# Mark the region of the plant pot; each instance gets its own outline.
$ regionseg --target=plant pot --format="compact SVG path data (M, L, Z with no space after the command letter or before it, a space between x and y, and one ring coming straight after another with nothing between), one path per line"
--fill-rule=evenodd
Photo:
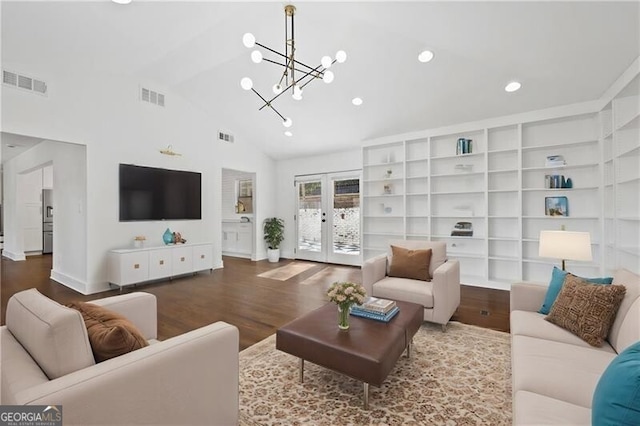
M274 263L275 263L279 262L280 254L280 250L278 249L267 249L268 261Z

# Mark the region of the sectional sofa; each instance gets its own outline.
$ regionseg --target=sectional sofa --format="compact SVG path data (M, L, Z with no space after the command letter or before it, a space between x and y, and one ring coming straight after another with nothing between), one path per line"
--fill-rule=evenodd
M621 303L607 339L602 347L594 347L572 333L545 320L545 314L538 313L545 297L547 286L533 283L515 283L511 289L511 313L513 404L513 425L591 425L594 393L603 373L619 353L640 341L640 276L623 269L615 273L612 284L623 284L626 288L626 293Z

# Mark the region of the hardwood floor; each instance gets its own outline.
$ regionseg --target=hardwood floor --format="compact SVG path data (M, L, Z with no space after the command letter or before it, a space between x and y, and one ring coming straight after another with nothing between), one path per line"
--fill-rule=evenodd
M301 315L327 303L325 292L333 281L346 281L361 282L360 268L316 263L310 268L285 282L256 276L269 270L284 266L294 260L284 260L275 264L265 261L253 262L247 259L223 257L225 268L162 282L128 287L124 291L144 291L156 295L158 303L158 338L163 340L217 321L225 321L238 327L240 331L240 349L244 349L274 333L279 327ZM1 324L5 323L5 310L8 299L16 292L30 288L36 288L42 293L63 304L76 300L85 301L118 294L119 290L84 296L50 279L52 255L30 256L26 261L16 262L3 258L1 264ZM452 320L456 321L509 332L509 292L468 286L462 286L461 304Z

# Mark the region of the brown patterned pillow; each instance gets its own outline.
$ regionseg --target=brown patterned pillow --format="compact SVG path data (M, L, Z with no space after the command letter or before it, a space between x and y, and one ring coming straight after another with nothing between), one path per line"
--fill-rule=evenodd
M390 269L388 275L394 277L407 278L425 281L430 281L429 271L429 267L432 254L432 249L413 250L391 245L392 255Z
M627 289L621 285L604 285L592 284L572 274L567 274L562 288L548 315L545 319L573 333L588 343L593 346L600 347L608 335L610 328L614 321L617 312Z
M67 306L79 311L82 315L86 326L89 340L94 356L96 362L101 362L107 360L143 347L148 346L148 342L136 327L128 320L124 317L104 307L90 303L82 302L73 302Z

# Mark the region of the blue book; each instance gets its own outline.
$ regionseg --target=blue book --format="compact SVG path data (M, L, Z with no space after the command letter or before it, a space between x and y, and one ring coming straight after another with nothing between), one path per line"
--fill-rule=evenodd
M352 315L380 321L384 322L388 322L399 312L399 308L397 306L392 309L386 314L382 314L360 309L355 306L351 308L350 313Z

